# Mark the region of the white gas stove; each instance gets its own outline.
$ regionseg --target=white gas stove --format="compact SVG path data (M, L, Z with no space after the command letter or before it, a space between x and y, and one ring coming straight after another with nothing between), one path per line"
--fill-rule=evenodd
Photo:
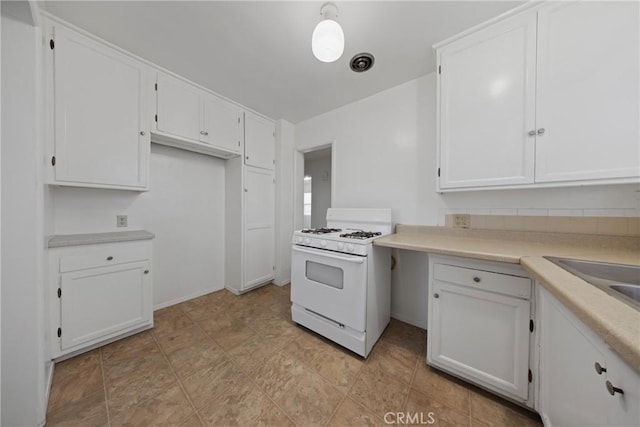
M327 227L318 229L302 229L294 232L292 252L292 281L291 285L292 317L295 322L301 324L365 357L366 357L388 323L390 316L390 252L388 248L374 247L372 243L377 237L392 233L391 209L340 209L330 208L327 212Z

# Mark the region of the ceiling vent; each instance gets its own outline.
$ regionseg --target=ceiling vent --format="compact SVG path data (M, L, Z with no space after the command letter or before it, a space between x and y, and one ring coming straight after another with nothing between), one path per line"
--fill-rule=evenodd
M373 65L375 60L373 55L369 53L359 53L352 58L350 62L350 68L355 72L364 72L370 69Z

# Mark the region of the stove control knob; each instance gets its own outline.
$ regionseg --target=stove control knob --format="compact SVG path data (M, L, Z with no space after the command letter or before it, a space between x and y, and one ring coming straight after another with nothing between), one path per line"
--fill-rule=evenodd
M340 250L344 250L344 248L345 244L343 242L339 242L337 245L337 249Z
M304 238L304 242L305 244L309 244L311 243L311 239L309 238Z
M350 243L349 242L346 246L347 251L349 252L353 252L355 248L354 244Z
M325 240L321 240L320 243L321 247L326 248L327 245L327 241Z
M298 243L302 243L304 239L302 238L304 237L298 236L296 238L296 242Z

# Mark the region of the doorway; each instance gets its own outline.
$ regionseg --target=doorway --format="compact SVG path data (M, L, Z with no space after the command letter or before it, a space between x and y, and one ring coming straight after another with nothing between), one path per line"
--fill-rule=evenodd
M300 190L296 210L302 215L297 215L296 228L315 228L326 227L326 213L328 208L332 206L333 194L333 143L307 151L298 153L298 167L300 172L296 174L297 186Z

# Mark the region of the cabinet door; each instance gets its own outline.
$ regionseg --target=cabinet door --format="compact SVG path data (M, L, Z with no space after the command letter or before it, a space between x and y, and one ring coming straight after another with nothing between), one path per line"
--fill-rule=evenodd
M640 373L633 369L612 350L608 348L606 350L607 355L606 370L607 380L611 381L612 385L623 390L624 394L617 393L613 396L607 394L608 408L608 425L617 426L624 426L635 427L640 426ZM604 379L601 387L605 388Z
M230 151L240 153L242 149L241 142L243 138L243 131L241 118L242 112L239 108L228 102L212 96L208 96L204 98L204 120L205 142Z
M605 390L606 373L599 375L595 372L594 365L597 362L606 367L604 355L576 326L564 312L566 310L544 290L540 288L540 309L541 317L538 322L541 326L540 334L540 411L546 425L555 426L608 426L606 405L610 397Z
M105 46L89 38L60 27L56 27L54 55L54 115L55 165L54 180L59 183L71 183L79 185L145 188L148 180L149 135L144 88L145 71L142 64L114 49Z
M533 163L535 138L527 134L535 126L535 93L536 17L534 13L505 21L452 43L438 52L441 71L439 75L439 94L440 188L444 189L529 183L533 183Z
M274 191L273 172L255 168L246 168L245 175L245 201L244 224L245 242L244 246L245 262L245 274L243 290L274 278L274 203L275 195Z
M640 131L638 118L640 114L640 61L639 2L585 2L556 2L539 11L538 55L537 127L546 131L536 139L536 182L635 177L640 176Z
M157 104L157 125L158 131L173 135L179 137L198 141L204 139L203 130L201 126L202 100L202 92L197 88L177 79L162 73L158 73Z
M455 285L435 280L431 292L432 312L429 327L428 351L431 363L464 376L472 378L488 387L524 401L528 395L530 301Z
M274 166L275 152L275 141L274 134L275 130L273 122L267 120L252 113L247 112L245 115L245 164L249 166L253 166L266 169L273 170Z
M146 261L116 266L84 270L61 275L61 349L65 350L119 332L150 321L151 317L151 284L149 275L144 273L148 267Z

